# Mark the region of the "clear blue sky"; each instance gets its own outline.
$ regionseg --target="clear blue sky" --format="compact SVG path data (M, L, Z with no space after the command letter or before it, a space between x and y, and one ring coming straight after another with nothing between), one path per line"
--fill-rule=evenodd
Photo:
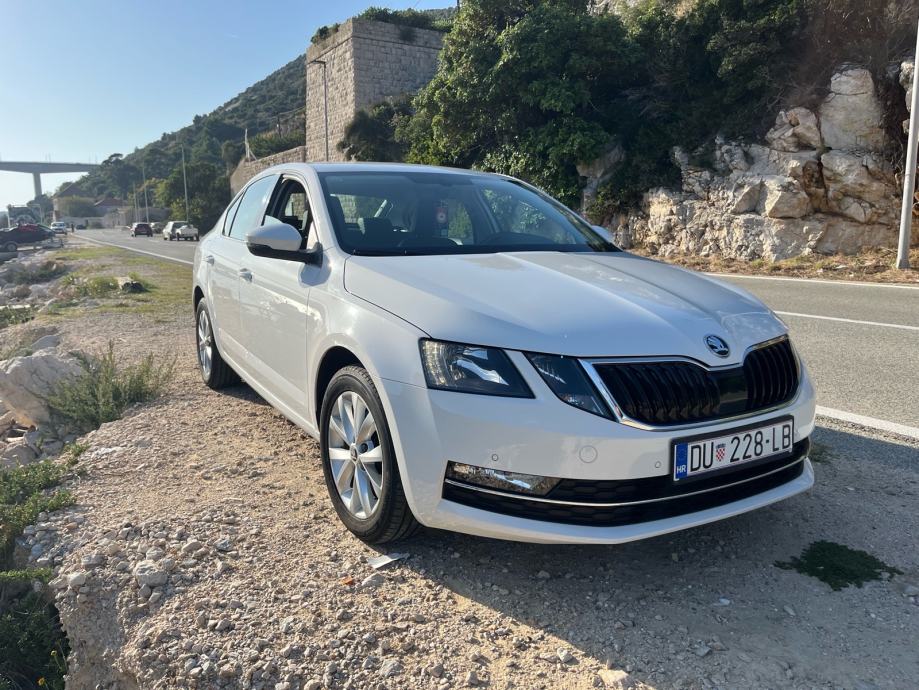
M194 115L208 112L305 51L316 27L344 20L375 3L397 9L453 6L453 0L337 0L276 0L269 2L233 0L0 0L0 160L38 160L98 162L114 152L124 153L190 123ZM33 197L31 176L0 171L0 210L10 203L23 203ZM44 192L49 193L64 181L80 175L43 175Z

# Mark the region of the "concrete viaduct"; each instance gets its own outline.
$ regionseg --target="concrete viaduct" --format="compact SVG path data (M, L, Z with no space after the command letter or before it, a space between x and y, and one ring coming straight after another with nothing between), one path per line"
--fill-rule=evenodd
M54 173L89 172L99 166L95 164L44 162L24 162L0 161L0 171L31 173L33 177L34 189L36 198L42 194L41 175Z

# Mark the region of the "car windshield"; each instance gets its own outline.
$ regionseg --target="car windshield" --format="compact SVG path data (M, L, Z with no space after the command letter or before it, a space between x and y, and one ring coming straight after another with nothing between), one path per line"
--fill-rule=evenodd
M496 176L443 172L353 171L320 174L321 184L340 246L349 253L365 255L414 255L488 253L513 251L611 252L619 250L584 220L559 203L521 183Z

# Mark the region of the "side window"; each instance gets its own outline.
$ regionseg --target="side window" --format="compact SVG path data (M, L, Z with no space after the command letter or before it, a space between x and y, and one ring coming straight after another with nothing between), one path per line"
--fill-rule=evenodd
M286 178L279 186L274 198L271 203L268 212L271 219L291 225L305 235L307 230L307 223L309 219L309 211L306 193L302 184L294 179Z
M242 196L236 197L236 199L226 211L223 221L222 234L228 235L237 209L242 198ZM171 225L170 221L167 225Z
M252 230L261 226L268 199L277 181L277 175L271 175L260 179L253 183L248 187L239 203L230 228L229 236L244 241L247 233Z

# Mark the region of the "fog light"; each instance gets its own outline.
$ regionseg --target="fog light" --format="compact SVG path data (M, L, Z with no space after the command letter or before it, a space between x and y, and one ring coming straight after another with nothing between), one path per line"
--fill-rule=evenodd
M538 496L544 496L560 482L559 478L547 477L513 472L452 462L449 461L445 478L486 488Z

